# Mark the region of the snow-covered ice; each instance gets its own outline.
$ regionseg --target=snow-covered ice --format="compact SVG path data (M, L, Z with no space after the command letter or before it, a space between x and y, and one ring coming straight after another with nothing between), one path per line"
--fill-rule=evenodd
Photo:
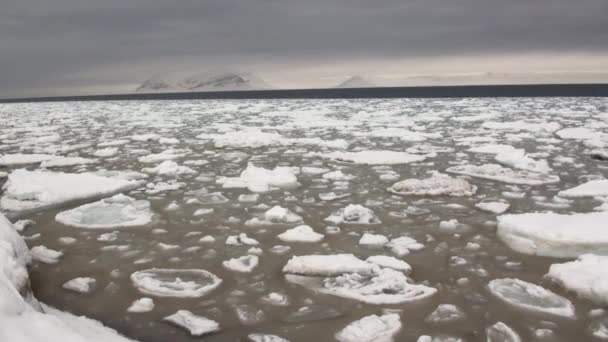
M341 342L391 342L394 340L394 336L401 330L402 324L399 315L393 313L380 316L372 315L361 318L361 319L351 323L335 335L336 339Z
M329 216L325 220L334 224L344 224L342 223L351 224L379 224L382 222L380 220L372 210L361 205L348 204L349 205L334 212Z
M575 293L582 297L586 298L598 305L608 305L608 256L602 256L590 254L579 255L578 260L557 264L551 265L546 277L551 279L558 283L566 289Z

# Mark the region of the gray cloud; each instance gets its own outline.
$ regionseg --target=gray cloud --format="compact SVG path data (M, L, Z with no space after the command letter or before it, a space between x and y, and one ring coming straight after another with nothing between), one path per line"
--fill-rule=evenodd
M604 0L378 0L374 1L352 0L204 0L161 1L157 0L29 0L5 1L0 12L0 97L73 93L123 91L154 73L181 68L241 68L284 73L299 67L314 70L315 65L350 63L355 70L359 60L369 69L388 61L402 61L410 59L491 56L544 53L548 56L573 53L606 54L608 43L608 3ZM297 71L287 83L298 84Z

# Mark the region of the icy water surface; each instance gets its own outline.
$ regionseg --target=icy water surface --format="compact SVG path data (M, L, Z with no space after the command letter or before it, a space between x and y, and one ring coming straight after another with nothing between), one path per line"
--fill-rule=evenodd
M115 219L123 209L67 217L84 223L80 228L54 216L100 198L72 201L33 213L11 213L11 218L36 221L22 231L30 247L41 245L64 253L54 265L35 261L30 271L34 294L42 301L60 309L94 318L130 337L145 341L192 341L201 339L162 319L182 309L218 322L221 330L203 335L205 341L245 341L250 333L274 334L292 341L329 341L350 323L371 314L399 313L402 325L395 341L415 341L422 335L466 341L486 341L486 328L500 321L518 333L524 341L602 340L593 335L593 323L603 315L602 304L576 296L544 277L551 265L575 259L519 254L497 237L497 214L475 206L480 203L497 202L510 204L505 214L541 212L587 213L601 210L601 197L561 198L556 193L608 175L608 163L600 156L608 150L608 101L594 98L513 99L164 101L84 102L0 105L0 154L45 154L96 159L91 163L46 168L52 172L138 171L141 187L123 193L137 200L150 201L150 221L128 227L90 228L85 225ZM352 254L363 260L370 256L387 255L410 264L409 282L437 290L430 297L395 304L377 303L323 293L288 281L282 270L292 256ZM137 289L130 275L153 268L206 270L223 281L200 297L159 296ZM489 281L511 277L541 286L573 302L575 318L509 306L488 291ZM386 190L402 179L427 179L436 171L464 180L471 186L467 194L425 192L402 194ZM364 206L375 214L371 224L325 220L335 212L351 204ZM418 245L404 251L382 244L374 246L358 244L364 233L380 234L389 239L412 237ZM278 238L285 230L306 224L323 236L304 243ZM97 280L89 294L62 288L64 283L80 276ZM492 179L473 175L468 167L494 163L506 169ZM256 255L258 264L248 273L225 266L227 260ZM273 218L265 223L264 213L276 206L288 209L300 219ZM155 306L148 312L127 312L133 301L144 297L152 298ZM454 304L461 310L453 319L430 314L441 304ZM0 166L0 173L22 168L42 169L45 162ZM550 299L524 298L532 307L545 307ZM230 241L243 232L257 244ZM236 179L245 169L256 177ZM161 181L171 185L169 190L157 186ZM185 281L199 277L181 274ZM349 156L345 151L363 153Z

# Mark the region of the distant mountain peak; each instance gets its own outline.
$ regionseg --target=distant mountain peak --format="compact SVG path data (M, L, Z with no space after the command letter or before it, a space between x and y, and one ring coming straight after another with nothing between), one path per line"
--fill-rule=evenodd
M366 79L359 75L354 75L337 85L336 88L359 88L374 87L375 85Z
M244 72L226 71L221 72L205 73L178 73L155 76L143 82L136 90L138 93L153 92L169 92L220 91L253 90L267 89L271 88L268 84L253 74Z

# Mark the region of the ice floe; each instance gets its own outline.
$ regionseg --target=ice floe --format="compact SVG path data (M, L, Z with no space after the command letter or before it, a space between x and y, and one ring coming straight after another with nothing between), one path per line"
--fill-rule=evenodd
M150 209L150 202L145 200L138 200L122 194L119 194L112 197L101 200L97 202L86 204L76 208L58 213L55 217L56 221L69 226L90 229L104 229L121 227L144 226L152 221L153 215Z
M30 251L32 259L43 263L50 264L56 264L63 255L62 251L57 251L46 247L42 245L32 247Z
M247 168L241 172L239 177L219 177L216 182L226 188L247 188L253 192L259 192L261 193L282 188L293 188L299 186L294 168L288 167L277 167L271 170L266 169L249 164Z
M551 279L558 283L566 289L575 293L582 297L586 298L598 305L608 305L608 256L602 256L590 254L580 255L577 260L560 264L552 264L546 277Z
M161 297L193 297L191 298L201 297L209 293L215 289L221 284L222 280L210 272L200 269L161 269L153 268L132 273L130 277L133 284L139 291L145 294Z
M309 226L305 225L301 225L294 228L286 230L284 233L278 235L277 237L281 240L285 242L303 242L314 243L323 240L324 235L316 232Z
M525 185L537 185L557 183L561 180L557 175L550 175L522 170L515 170L495 164L484 164L479 166L473 165L462 165L450 167L446 169L447 172L496 181L507 183Z
M499 238L515 251L526 254L556 257L576 257L585 253L608 254L608 231L605 226L608 221L608 212L601 212L597 213L582 213L568 214L546 213L531 213L502 215L497 217L498 223L497 234Z
M337 210L330 215L325 220L334 224L379 224L382 222L380 220L372 210L361 205L350 204L343 208Z
M391 186L388 191L396 194L403 195L432 196L444 195L453 196L470 196L474 194L477 188L461 178L456 178L446 175L438 173L434 173L431 177L423 179L408 179L400 181Z
M361 318L361 319L351 323L335 335L336 339L341 342L392 342L396 334L400 331L402 326L400 318L398 314L393 313L380 316L372 315Z
M134 313L138 313L149 312L153 310L155 305L153 300L152 299L147 297L143 297L136 300L132 302L132 303L127 309L128 312Z
M43 168L66 167L66 166L83 165L97 163L99 160L94 159L79 157L56 157L49 160L42 161L40 165Z
M246 273L250 273L258 266L259 260L258 256L254 255L248 255L240 257L230 259L221 263L227 269L235 272Z
M319 155L325 158L332 159L337 161L350 162L356 164L383 165L400 164L404 164L425 161L426 155L412 154L405 152L378 150L366 150L368 151L348 152L340 152L338 151Z
M592 180L588 182L579 185L573 188L561 191L557 194L561 197L570 198L588 197L603 196L608 196L608 179L600 179L598 180Z
M552 171L548 164L546 160L535 160L529 157L523 149L513 149L515 150L501 152L495 156L496 161L507 166L522 170L539 173L548 173Z
M189 167L179 165L175 162L171 160L165 160L160 164L155 167L151 168L144 168L142 171L147 173L154 174L161 176L169 176L173 177L181 175L192 175L198 173Z
M99 176L91 173L74 174L57 172L41 171L28 171L24 169L12 171L3 187L4 193L0 201L0 207L6 212L16 212L40 210L63 204L67 202L111 195L139 187L141 183L137 181Z
M486 328L487 342L522 342L521 338L518 333L514 331L511 327L502 322L498 322L493 325Z
M491 294L501 301L517 309L527 312L544 315L568 318L576 318L574 306L569 300L554 293L540 286L518 279L504 278L502 279L496 279L489 282L488 287Z
M190 311L186 310L178 310L177 312L169 316L164 317L163 320L170 322L176 325L186 329L192 336L199 336L220 330L220 325L216 321L200 316L194 314Z
M37 164L47 160L49 160L58 157L54 155L42 154L18 154L5 154L0 157L0 165L5 166L9 166L31 164Z
M61 286L65 289L84 294L89 294L95 289L96 279L91 277L77 277L66 282Z
M263 213L259 218L255 217L251 219L246 221L245 224L249 226L269 225L273 225L280 224L278 225L301 223L302 221L302 217L294 213L288 209L279 206L275 206Z
M481 210L489 212L496 214L501 214L507 211L510 206L510 204L509 203L501 202L480 202L482 203L477 203L475 206Z

